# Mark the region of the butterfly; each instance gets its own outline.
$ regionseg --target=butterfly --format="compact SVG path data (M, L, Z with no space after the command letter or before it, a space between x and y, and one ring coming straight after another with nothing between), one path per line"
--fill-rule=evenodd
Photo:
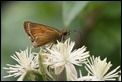
M66 38L64 37L69 34L69 31L67 30L59 30L55 28L45 25L37 23L34 23L29 21L25 21L24 23L24 27L25 31L31 40L33 44L33 45L35 48L46 44L52 42L56 42L56 40L62 41Z

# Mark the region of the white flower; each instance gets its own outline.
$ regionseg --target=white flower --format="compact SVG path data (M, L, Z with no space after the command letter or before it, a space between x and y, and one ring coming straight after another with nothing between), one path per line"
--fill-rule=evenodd
M120 75L118 80L121 81L121 75Z
M11 56L14 60L18 62L18 64L14 65L7 64L8 67L9 65L8 69L7 67L3 67L3 69L6 69L8 74L9 75L4 76L4 78L9 77L15 76L14 77L20 76L18 79L18 81L22 81L27 72L27 71L32 70L36 70L36 68L38 68L37 54L35 53L31 53L31 48L29 52L28 49L28 47L25 51L21 51L20 49L20 52L16 52L15 51L16 55Z
M43 63L46 64L49 66L50 66L55 69L55 74L57 74L57 75L61 73L62 72L64 68L66 68L66 72L68 80L75 79L77 75L77 72L74 65L81 66L82 66L82 64L86 62L86 58L90 57L89 56L89 52L87 51L88 52L84 52L86 51L86 47L84 45L82 48L76 49L73 51L72 51L75 44L75 42L70 42L70 38L68 39L63 43L61 42L56 42L58 43L51 48L52 49L47 48L48 52L50 52L50 54L48 56L49 59L47 59L49 60Z
M119 72L120 74L118 80L119 81L121 81L121 69Z
M121 67L119 66L113 70L108 73L109 70L112 65L111 62L106 63L108 62L106 62L107 58L106 58L103 60L100 59L100 57L93 58L95 57L93 56L91 57L90 58L90 62L88 59L88 63L86 65L86 69L88 72L88 73L92 75L92 79L90 80L94 81L98 81L113 80L117 80L115 78L119 76L117 70Z

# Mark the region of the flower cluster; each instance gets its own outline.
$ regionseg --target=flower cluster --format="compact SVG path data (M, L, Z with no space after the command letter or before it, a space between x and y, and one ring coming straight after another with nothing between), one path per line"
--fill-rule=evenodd
M39 56L35 53L31 53L31 48L29 52L28 47L25 51L21 51L20 49L20 53L18 52L16 52L16 55L11 56L14 60L18 62L18 64L14 65L7 64L8 67L9 65L8 69L7 67L3 67L3 69L6 69L8 74L7 76L4 76L4 78L9 77L15 76L14 77L20 76L17 81L22 81L27 72L31 70L36 70L34 71L38 70L35 68L39 68L37 67L39 66L37 60L38 62L37 57Z
M31 52L31 48L29 52L28 49L28 48L24 51L16 52L16 55L11 56L12 58L18 62L18 64L14 65L6 64L10 67L2 67L7 70L8 75L6 76L4 76L4 78L14 76L14 77L21 76L17 79L20 81L20 80L22 81L28 71L35 71L42 75L44 81L45 80L50 80L57 81L61 80L70 81L109 81L116 80L116 78L120 78L118 79L121 80L119 74L120 71L118 71L120 67L120 66L111 71L110 70L111 66L112 66L111 62L108 62L107 64L107 58L101 60L100 57L96 57L96 58L93 56L90 57L89 51L86 51L86 47L84 46L78 49L73 49L75 44L75 42L70 41L70 38L65 41L66 42L61 42L57 41L57 44L55 44L51 47L49 47L41 48L41 51L39 53L35 53ZM82 70L76 70L76 67L82 67L85 66L85 70L88 72L86 76L83 76L82 74Z

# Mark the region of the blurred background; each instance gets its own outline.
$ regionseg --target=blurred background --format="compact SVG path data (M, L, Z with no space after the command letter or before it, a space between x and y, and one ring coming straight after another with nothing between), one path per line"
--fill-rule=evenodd
M28 47L32 46L31 42L24 30L23 23L24 21L28 20L30 21L39 23L54 27L58 29L69 29L71 34L67 37L71 37L71 40L76 42L75 48L74 49L81 47L84 45L86 46L88 51L90 51L90 54L96 56L100 56L102 60L103 59L107 56L107 61L111 61L113 65L111 69L113 69L119 65L120 65L121 59L121 2L119 1L108 1L110 2L104 1L96 1L88 2L82 1L78 2L72 1L70 2L56 1L9 1L3 1L1 5L2 5L1 11L1 80L4 81L10 81L15 80L17 79L12 77L8 78L3 78L3 76L7 75L6 70L2 70L4 69L2 67L6 67L6 64L16 64L16 63L10 56L16 52L14 51L24 50Z

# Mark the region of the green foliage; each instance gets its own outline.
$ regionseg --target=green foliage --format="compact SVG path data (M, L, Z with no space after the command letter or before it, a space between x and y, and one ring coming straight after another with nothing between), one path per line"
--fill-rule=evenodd
M68 2L63 2L63 10L62 11L63 15L63 19L65 26L69 26L70 24L73 20L80 12L81 11L83 10L86 5L87 5L88 1L74 1L70 2L66 1Z
M39 75L41 74L36 71L31 71L33 70L29 71L28 71L23 80L24 81L43 81L42 75Z

